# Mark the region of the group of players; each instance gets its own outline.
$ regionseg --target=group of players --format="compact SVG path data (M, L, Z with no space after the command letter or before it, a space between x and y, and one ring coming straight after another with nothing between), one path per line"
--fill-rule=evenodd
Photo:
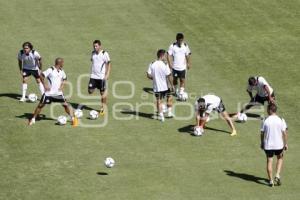
M276 115L277 108L275 102L275 97L273 89L263 77L259 76L253 76L248 79L248 86L247 91L251 101L238 113L229 114L226 110L222 98L215 95L208 94L198 98L195 103L195 114L196 122L194 130L204 134L205 125L209 120L209 115L214 111L218 112L227 122L231 130L231 136L238 135L232 119L238 115L245 112L253 106L259 104L263 105L267 100L268 104L268 112L269 116L264 121L261 129L262 133L261 142L261 146L265 151L268 159L267 168L270 181L270 185L274 185L272 177L272 158L275 154L278 159L275 180L280 185L280 178L279 174L281 170L283 154L283 150L287 148L287 126L284 120ZM157 51L157 59L150 64L146 73L147 77L153 81L153 91L156 98L156 103L158 119L164 121L163 99L166 98L167 104L167 117L173 117L172 106L173 96L178 97L185 93L185 85L187 70L191 69L191 52L188 45L184 41L184 36L181 32L176 35L176 42L170 45L168 51L161 49ZM60 102L71 119L73 126L78 126L78 121L72 108L67 102L63 94L63 90L67 77L63 69L64 63L64 58L56 58L54 65L42 72L42 59L39 53L33 49L33 45L29 42L25 42L22 46L23 47L18 54L18 62L20 71L23 78L22 85L22 96L20 100L22 102L26 101L27 82L30 75L34 76L41 92L41 99L29 121L29 125L33 125L36 119L44 106L53 102ZM101 101L100 115L104 115L107 105L107 92L106 83L109 77L111 69L111 62L109 54L103 49L100 41L96 39L93 43L94 49L91 54L91 66L90 79L88 85L88 93L92 94L96 89L100 89ZM253 91L257 91L254 96Z

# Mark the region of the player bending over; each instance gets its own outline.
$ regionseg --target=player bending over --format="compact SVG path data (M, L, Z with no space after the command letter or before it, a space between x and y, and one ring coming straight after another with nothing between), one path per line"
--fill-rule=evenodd
M45 89L45 93L43 94L41 99L39 103L34 112L33 116L29 121L29 125L33 125L35 122L36 117L38 116L45 104L51 104L51 102L57 102L62 103L63 106L66 112L70 117L72 121L72 126L77 126L78 124L77 118L75 117L71 107L69 105L64 97L63 92L64 85L66 80L67 80L67 77L63 69L64 62L63 58L57 58L55 61L55 65L49 68L41 74L41 81ZM47 77L49 86L46 84L44 80Z
M109 55L106 51L102 49L101 43L100 40L95 40L93 43L93 47L94 49L91 56L91 73L89 82L88 87L88 94L92 94L96 88L100 90L101 100L100 116L105 114L105 110L107 107L107 90L106 86L108 78L109 78L111 67L111 63Z
M147 73L147 77L153 81L153 89L156 99L157 113L158 111L159 116L159 120L164 121L164 117L162 105L162 101L166 96L167 100L167 112L168 112L167 116L169 117L173 117L172 110L172 100L171 89L173 92L173 89L171 73L170 69L166 63L166 51L162 49L159 49L157 53L157 60L150 64ZM171 88L170 90L168 84L168 83L168 81Z
M250 102L239 112L242 113L248 110L252 107L258 104L264 105L264 101L268 101L269 105L271 103L275 104L275 96L272 88L264 78L260 76L256 76L254 77L250 77L248 80L248 84L247 91L250 97ZM252 91L254 90L256 91L256 95L254 97Z
M216 111L221 114L221 115L226 121L230 127L232 131L230 135L233 136L237 135L237 133L234 125L230 118L220 97L219 97L215 95L206 95L204 96L199 98L195 103L196 120L196 124L195 129L200 129L200 130L203 134L204 130L205 124L207 121L210 114L213 110Z
M181 32L176 35L176 42L170 45L167 58L169 66L172 70L173 78L173 84L175 88L175 94L178 95L183 93L185 88L186 70L191 68L191 64L190 59L191 52L188 46L184 41L184 36ZM180 88L179 90L177 86L178 84L178 78L180 81Z
M31 75L35 77L36 81L39 86L39 89L41 93L41 96L44 92L44 88L42 82L41 84L40 76L40 72L42 69L41 55L35 50L33 49L33 45L29 42L24 42L22 46L23 49L19 51L18 56L18 64L21 76L22 76L22 96L20 100L21 102L25 102L26 100L26 93L28 86L27 81L28 83L28 80Z

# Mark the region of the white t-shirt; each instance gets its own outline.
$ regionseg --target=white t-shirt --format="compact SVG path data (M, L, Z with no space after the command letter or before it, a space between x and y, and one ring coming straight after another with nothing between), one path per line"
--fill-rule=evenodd
M110 58L108 53L106 51L102 50L97 54L94 50L92 53L91 58L92 63L91 66L91 73L90 77L94 79L103 79L105 78L106 68L106 64L110 62Z
M63 82L63 81L67 79L67 77L64 71L63 70L59 70L57 69L53 66L44 71L43 74L47 79L50 86L50 90L45 92L46 95L49 96L54 96L63 95L63 93L60 89L61 85Z
M186 70L187 65L186 56L188 56L192 53L191 52L187 44L185 43L182 44L180 48L177 44L178 43L174 43L170 45L168 52L169 55L173 56L173 64L172 68L176 70L181 71Z
M158 60L149 65L149 67L147 73L153 77L153 90L154 92L158 92L167 91L168 89L167 76L171 74L171 72L169 66L162 61Z
M267 150L276 150L283 149L284 145L283 138L283 133L286 129L287 131L287 125L284 119L281 118L276 115L269 115L263 122L261 128L261 130L264 134L264 149Z
M256 81L257 79L257 84L256 86L252 86L248 85L247 91L252 92L253 90L257 91L257 94L261 97L267 97L268 95L268 94L265 90L264 86L266 86L269 90L271 95L273 93L273 89L272 88L268 83L263 77L255 77Z
M218 108L220 104L221 100L221 98L215 95L206 95L202 97L200 97L205 99L205 113L206 113L210 114L213 110ZM195 109L198 113L199 107L198 103L196 100L195 105Z
M23 50L20 50L19 54L18 52L18 61L19 59L22 63L22 65L23 69L32 70L38 70L38 60L42 58L41 57L40 54L36 51L34 50L30 51L29 55L26 55L24 51Z

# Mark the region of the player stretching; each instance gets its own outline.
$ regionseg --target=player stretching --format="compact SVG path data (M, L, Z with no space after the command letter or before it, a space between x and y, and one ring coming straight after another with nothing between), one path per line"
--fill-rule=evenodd
M67 80L67 76L63 70L64 60L61 58L57 58L55 61L55 65L49 68L41 74L41 81L45 89L46 90L34 112L33 116L29 121L29 125L33 125L35 122L36 117L38 116L45 104L51 104L51 102L61 102L66 112L70 117L72 121L72 126L77 126L78 124L77 118L74 115L72 110L64 97L63 92L64 85L66 80ZM48 83L49 85L46 84L44 80L46 78L48 79Z
M235 127L229 116L221 99L221 98L215 95L206 95L204 96L199 98L195 103L196 120L196 124L195 129L199 128L202 133L204 132L205 123L208 121L209 114L214 110L221 114L221 115L226 121L230 127L232 131L231 136L233 136L237 135Z
M89 82L88 87L88 94L92 94L96 88L100 90L101 100L101 102L100 115L104 115L106 113L104 112L107 107L107 93L106 84L110 74L111 67L111 63L109 55L106 51L102 49L101 43L100 40L95 40L93 43L93 47L94 49L91 56L91 73Z
M271 103L275 103L275 96L272 88L264 78L260 76L256 76L254 77L250 77L248 80L248 86L247 91L250 97L250 102L239 112L242 113L254 106L258 104L258 103L264 105L264 101L268 101L269 105ZM253 96L252 91L254 90L257 92L255 96Z
M190 69L191 68L191 64L190 59L191 52L188 46L184 41L184 36L181 32L176 35L176 42L170 45L167 58L169 66L172 70L173 78L173 84L175 88L175 93L176 95L181 94L184 92L185 87L186 69ZM180 88L179 90L177 86L178 84L178 78L180 81Z
M19 51L18 56L18 64L22 78L22 96L20 100L21 102L25 102L26 100L26 93L28 86L28 84L27 84L29 76L34 76L39 87L41 94L45 93L44 92L44 88L42 82L41 84L40 75L40 70L42 70L42 66L41 57L39 53L35 50L33 49L33 45L29 42L25 42L22 46L23 49Z
M166 63L166 51L162 49L159 49L157 53L157 60L150 64L150 65L147 72L147 77L152 80L153 80L153 90L155 94L157 110L159 114L159 120L164 121L164 116L162 106L162 99L166 97L167 97L167 106L168 112L167 116L169 117L173 117L172 110L172 97L171 92L168 86L168 80L173 91L173 89L171 73L170 69Z

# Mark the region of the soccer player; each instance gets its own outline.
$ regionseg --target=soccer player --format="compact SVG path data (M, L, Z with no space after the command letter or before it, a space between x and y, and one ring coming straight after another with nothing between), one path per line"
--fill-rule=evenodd
M263 121L261 128L261 147L265 152L267 159L267 172L269 180L269 184L272 188L274 185L274 180L276 185L281 185L280 174L283 162L283 150L288 150L287 139L287 127L286 123L283 118L280 118L276 113L278 107L274 104L269 104L267 110L269 116ZM275 177L273 182L272 171L272 163L274 154L277 156L276 173Z
M191 57L191 52L188 46L184 41L184 35L181 33L177 33L176 38L176 42L170 45L167 58L169 66L172 70L173 78L173 84L175 88L175 95L182 94L184 91L185 86L186 70L191 68L191 62L190 55ZM180 89L178 89L178 78L180 82Z
M63 69L64 63L64 62L63 58L56 58L55 63L55 65L49 68L41 74L41 82L43 85L45 89L45 93L43 94L41 99L39 103L34 112L33 116L29 121L29 125L33 125L35 122L36 117L38 116L45 104L51 104L51 102L57 102L62 103L63 106L66 112L70 117L72 121L72 126L77 126L78 124L77 118L75 117L71 107L70 107L65 98L63 94L63 91L64 85L67 79L67 77ZM44 80L45 78L49 81L47 85Z
M173 90L172 78L170 69L166 63L166 51L162 49L159 49L157 53L157 60L153 62L150 64L146 74L148 78L152 80L153 82L153 89L156 99L157 113L158 111L159 116L159 120L164 121L164 117L162 105L162 99L167 98L167 106L168 112L167 116L169 117L173 117L172 110L172 99L171 90ZM170 85L171 89L168 89Z
M24 42L22 46L23 49L19 51L18 56L18 64L21 76L22 76L22 96L20 100L21 102L25 102L26 100L26 93L28 86L27 81L28 83L29 76L34 76L38 85L39 85L39 89L42 95L44 92L44 88L42 82L41 84L40 76L40 72L42 69L42 63L40 54L35 50L33 49L33 45L29 42Z
M105 114L105 108L107 108L107 89L106 87L107 81L109 77L111 69L111 63L109 54L104 50L102 48L101 42L100 40L96 40L93 42L93 46L94 50L92 51L91 60L92 64L91 65L91 73L89 82L88 87L88 94L92 94L96 88L100 90L101 100L100 116Z
M248 80L248 86L247 91L250 97L250 102L239 112L242 113L249 109L255 105L259 104L257 103L264 105L264 101L268 101L268 103L275 103L275 96L272 88L269 84L263 77L259 76L254 76L256 77L250 77ZM256 91L256 95L254 97L252 91L254 90Z
M216 111L221 114L221 115L226 121L230 127L232 131L230 135L233 136L237 135L236 129L227 112L221 98L215 95L209 95L209 94L199 98L198 99L195 103L196 120L196 124L195 129L199 127L202 133L209 116L212 111Z

